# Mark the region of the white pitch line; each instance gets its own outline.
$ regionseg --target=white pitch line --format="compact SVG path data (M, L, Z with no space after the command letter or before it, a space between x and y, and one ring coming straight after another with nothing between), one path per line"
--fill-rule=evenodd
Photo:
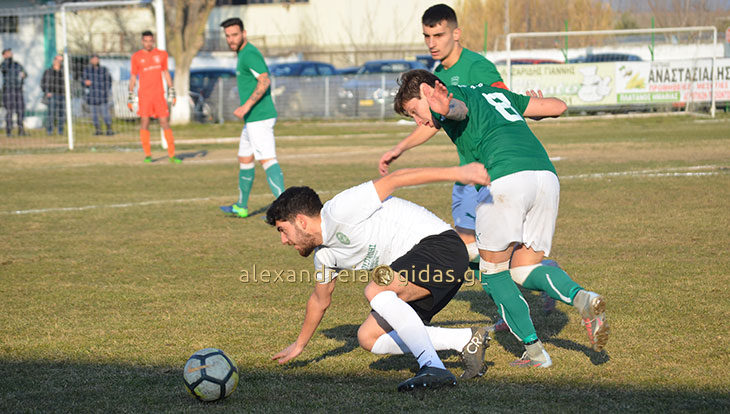
M25 210L5 211L0 213L5 214L15 214L19 215L24 214L28 214L52 212L75 211L80 211L104 208L123 208L170 203L183 203L203 201L208 201L219 197L204 197L200 198L183 199L161 200L155 200L132 203L124 203L101 205L92 205L76 207L49 208L45 209L35 209Z
M560 180L571 179L595 178L599 179L624 176L640 176L644 177L661 176L691 176L695 175L699 176L706 175L717 175L723 172L721 171L712 172L708 173L682 172L679 171L717 170L721 170L726 167L721 167L713 165L706 165L702 166L678 167L672 168L656 169L632 171L601 173L585 174L560 176Z
M587 174L561 176L560 180L577 179L599 179L619 177L698 177L713 176L730 173L730 168L710 165L696 166L634 171ZM105 205L91 205L75 207L68 207L22 210L0 211L0 215L14 215L35 214L56 212L79 211L108 208L123 208L176 203L189 203L230 198L232 196L210 196L197 198L143 201L143 202L109 204ZM432 185L450 186L454 184L450 183L427 184L404 187L403 189L416 189ZM251 194L251 198L270 197L271 193L262 193L258 194ZM320 190L318 194L333 194L336 190ZM719 170L717 171L698 171L696 170Z

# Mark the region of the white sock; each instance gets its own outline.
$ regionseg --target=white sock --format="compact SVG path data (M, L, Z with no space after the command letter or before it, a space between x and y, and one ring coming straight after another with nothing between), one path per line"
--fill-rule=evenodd
M399 355L411 352L394 330L379 336L371 349L372 354L382 354Z
M439 351L444 350L452 350L461 352L464 346L468 343L472 336L472 332L470 328L446 328L426 326L426 330L435 350ZM372 348L371 352L377 354L385 354L398 355L410 352L408 348L395 331L391 331L382 335L378 338Z
M428 326L430 327L426 327L429 337L433 345L436 350L452 350L461 352L464 346L471 340L472 334L471 328L447 328Z
M395 292L389 291L383 291L375 296L370 302L372 309L378 313L395 331L407 347L416 358L420 367L428 366L438 368L445 369L432 344L423 322L412 307L398 297Z
M479 257L480 257L478 248L476 242L471 242L473 243L466 244L470 262L474 262L478 261Z
M270 159L262 164L262 166L264 169L265 170L274 165L278 163L278 160L276 159Z

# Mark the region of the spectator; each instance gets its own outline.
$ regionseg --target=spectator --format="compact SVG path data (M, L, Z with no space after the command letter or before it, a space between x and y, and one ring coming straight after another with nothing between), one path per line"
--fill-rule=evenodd
M93 124L95 128L95 135L102 135L99 118L103 118L106 128L106 135L114 135L111 125L111 119L108 102L111 95L111 86L112 82L110 74L106 67L100 65L98 54L92 54L89 60L90 64L84 68L82 76L84 85L88 89L86 95L86 102L90 109Z
M0 65L0 71L3 77L2 92L2 104L6 110L6 133L8 137L12 136L12 127L13 113L17 114L18 135L22 136L26 135L23 126L23 122L25 106L23 92L23 84L27 74L22 65L14 61L11 48L7 48L2 51L3 61Z
M62 66L63 60L63 55L56 55L51 66L44 72L41 82L41 88L44 94L44 98L48 106L48 114L46 122L46 130L49 135L53 134L54 122L57 124L58 133L62 135L64 126L65 116L65 100L64 77Z

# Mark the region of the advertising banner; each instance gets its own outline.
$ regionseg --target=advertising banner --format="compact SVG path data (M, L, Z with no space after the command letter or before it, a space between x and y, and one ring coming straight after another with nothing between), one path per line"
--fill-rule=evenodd
M712 89L712 59L706 59L647 62L616 62L616 78L617 100L619 104L634 103L645 103L678 102L684 103L697 102L710 102ZM716 59L714 87L716 101L730 101L730 59Z
M636 104L707 102L711 102L711 78L714 71L715 77L714 85L716 101L730 101L730 58L721 58L716 60L716 67L712 70L712 58L648 62L608 62L573 64L512 65L511 89L516 92L523 93L528 90L541 90L545 96L553 96L562 99L570 106L602 106ZM506 66L499 65L498 69L506 81Z

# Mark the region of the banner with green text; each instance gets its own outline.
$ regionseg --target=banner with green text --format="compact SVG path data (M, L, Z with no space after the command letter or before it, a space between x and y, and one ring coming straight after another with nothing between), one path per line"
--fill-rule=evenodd
M714 71L712 66L712 59L694 59L650 62L609 62L569 64L512 65L511 90L520 93L530 90L541 90L545 96L554 96L563 100L570 106L603 106L637 104L711 102L712 73L714 72L714 90L716 101L730 101L730 58L717 59ZM497 67L506 81L506 65Z

